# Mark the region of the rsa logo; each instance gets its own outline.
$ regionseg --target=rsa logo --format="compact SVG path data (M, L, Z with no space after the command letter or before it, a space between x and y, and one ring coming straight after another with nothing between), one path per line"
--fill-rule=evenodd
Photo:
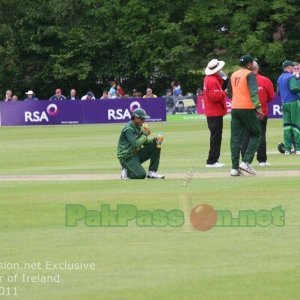
M108 109L108 120L123 120L127 118L131 119L131 113L134 109L139 108L141 107L139 102L137 101L135 101L131 103L129 109L124 109L126 110L120 109Z
M58 108L56 104L51 104L47 106L46 111L41 111L43 112L37 111L32 111L34 112L26 111L25 110L24 115L25 121L26 123L31 122L35 123L39 123L45 121L45 122L49 122L49 116L54 116L58 114Z

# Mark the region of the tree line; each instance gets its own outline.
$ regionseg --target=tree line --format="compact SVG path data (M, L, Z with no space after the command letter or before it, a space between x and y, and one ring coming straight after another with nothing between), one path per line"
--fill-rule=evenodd
M241 55L248 53L258 58L262 73L270 77L274 82L280 73L282 61L286 59L300 60L299 42L300 38L300 9L299 0L221 0L215 1L195 0L65 0L0 0L0 92L2 97L7 89L13 89L21 98L28 89L34 90L40 99L49 97L58 86L67 92L70 88L75 87L80 95L91 89L98 94L109 87L110 80L117 80L129 94L133 88L144 92L147 86L151 86L156 94L163 95L174 79L180 82L184 92L194 92L202 85L204 68L210 59L217 58L226 61L225 71L230 74L237 66Z

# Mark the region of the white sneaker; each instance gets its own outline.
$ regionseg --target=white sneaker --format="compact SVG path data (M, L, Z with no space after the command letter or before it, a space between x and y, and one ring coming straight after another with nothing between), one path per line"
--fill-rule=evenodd
M242 171L246 171L248 173L252 175L256 175L256 172L249 163L243 162L241 162L240 166L239 166Z
M149 171L147 178L154 179L164 179L165 177L164 175L160 175L160 174L154 171Z
M223 164L219 162L216 162L212 164L208 164L207 163L206 168L218 168L225 167L225 164Z
M244 175L241 171L240 169L232 169L230 173L230 176L244 176Z
M121 180L125 180L130 179L127 174L127 170L124 168L122 168L121 175Z
M285 151L285 155L291 155L291 152L289 151Z
M259 166L263 167L266 166L268 166L272 165L268 162L261 162L260 161Z

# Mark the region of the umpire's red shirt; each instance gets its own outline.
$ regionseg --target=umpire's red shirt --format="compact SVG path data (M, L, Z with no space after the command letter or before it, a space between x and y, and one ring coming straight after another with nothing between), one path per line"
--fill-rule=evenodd
M256 76L258 88L258 94L259 100L261 104L262 112L263 110L264 115L268 115L268 103L272 101L274 98L275 94L273 85L270 79L266 77L259 74L256 75Z
M223 81L218 74L212 74L214 75L205 76L204 81L204 99L205 113L207 117L223 116L227 113L226 100L225 102L226 95L225 91L222 90L222 85Z

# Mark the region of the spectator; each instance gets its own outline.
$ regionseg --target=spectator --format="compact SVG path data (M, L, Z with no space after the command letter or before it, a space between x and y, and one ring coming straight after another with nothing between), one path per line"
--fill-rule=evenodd
M24 94L28 95L26 96L28 97L23 100L26 101L33 101L31 100L35 101L38 101L39 99L33 96L35 95L33 91L31 90L30 90Z
M203 90L200 88L199 87L196 91L196 95L199 96L203 95Z
M171 89L166 89L165 96L162 96L165 98L167 110L168 113L171 113L175 104L174 103L174 102Z
M12 101L18 101L18 96L17 95L13 95L12 98L11 102Z
M109 91L105 90L104 89L102 97L99 99L109 99L108 96L108 92Z
M132 93L132 97L135 98L142 98L142 92L141 94L138 90L137 92L137 89L133 89Z
M5 96L5 98L3 99L6 103L7 102L12 100L12 90L7 90Z
M48 100L53 101L57 101L66 100L66 98L63 94L62 96L62 90L59 88L55 90L55 95L54 95Z
M116 83L117 82L113 81L110 83L111 87L109 91L108 96L110 99L117 98L116 89Z
M182 96L182 90L180 85L179 82L178 83L175 79L172 83L173 91L173 96Z
M116 90L117 97L124 97L125 95L125 93L122 87L118 84L117 87L117 92Z
M268 166L271 164L267 162L266 135L268 116L268 103L274 99L275 94L273 85L270 79L266 77L259 74L259 66L255 60L253 63L253 72L256 76L257 86L258 84L258 95L261 106L264 116L260 121L261 133L261 138L259 146L257 150L257 159L260 166ZM245 131L244 138L241 150L242 157L244 156L250 140L250 136L249 132Z
M87 94L82 97L81 100L95 100L96 99L93 92L92 91L88 91Z
M77 96L77 92L76 89L72 89L70 90L70 94L71 95L67 96L67 100L79 100L81 99Z
M172 92L171 89L166 89L166 93L165 97L171 97L172 96Z
M146 93L143 97L144 98L156 98L158 97L154 94L153 93L153 92L151 88L147 88Z
M137 98L138 96L137 97L138 91L135 89L133 89L132 93L132 97Z

